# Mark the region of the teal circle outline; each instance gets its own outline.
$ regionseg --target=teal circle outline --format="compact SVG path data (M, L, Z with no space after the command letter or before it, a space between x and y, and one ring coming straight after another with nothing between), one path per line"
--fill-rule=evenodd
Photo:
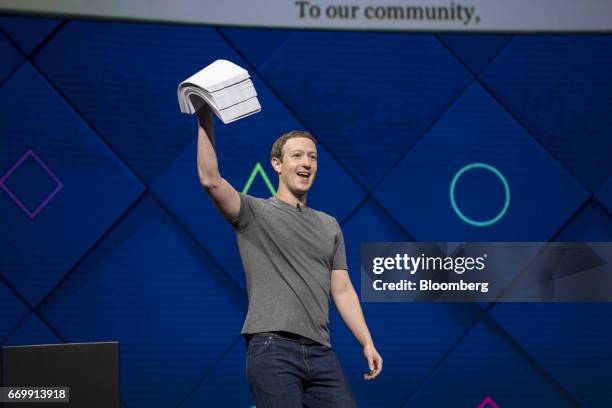
M479 162L475 162L464 166L455 174L451 182L449 191L452 208L461 220L470 225L481 227L489 226L499 221L504 216L508 209L510 204L510 191L508 183L503 174L496 168L488 164ZM503 185L505 193L505 201L502 210L494 217L488 220L482 221L473 220L462 213L458 207L455 198L455 188L458 180L465 172L476 168L482 168L490 171L500 179Z

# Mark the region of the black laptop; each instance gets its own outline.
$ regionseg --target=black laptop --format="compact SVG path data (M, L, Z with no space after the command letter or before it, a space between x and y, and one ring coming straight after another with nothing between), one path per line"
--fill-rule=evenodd
M11 346L2 346L2 385L5 399L1 406L5 408L39 408L46 406L57 408L120 408L119 359L119 342L103 342L101 343L80 343L45 345ZM9 392L11 398L21 402L6 402ZM62 392L64 386L69 390ZM51 405L41 404L42 401Z

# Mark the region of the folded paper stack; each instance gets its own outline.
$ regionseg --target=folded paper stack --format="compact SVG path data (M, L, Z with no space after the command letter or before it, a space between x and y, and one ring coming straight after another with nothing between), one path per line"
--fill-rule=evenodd
M210 106L216 116L226 124L258 112L261 110L256 91L247 71L227 60L217 60L179 84L177 91L180 108L183 113L193 114L206 104Z

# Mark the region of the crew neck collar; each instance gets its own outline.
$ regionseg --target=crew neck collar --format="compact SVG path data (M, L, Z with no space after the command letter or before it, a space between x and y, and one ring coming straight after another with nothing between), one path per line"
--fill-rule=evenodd
M298 207L284 201L280 199L276 196L272 196L271 199L274 202L284 207L289 208L296 210L298 209ZM300 204L300 209L305 210L309 208L307 205L304 205Z

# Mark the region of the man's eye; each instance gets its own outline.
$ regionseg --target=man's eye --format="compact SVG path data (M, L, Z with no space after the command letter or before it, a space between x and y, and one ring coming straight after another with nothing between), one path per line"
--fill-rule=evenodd
M317 157L316 156L312 156L310 157L312 161L313 160L316 161L317 159Z

